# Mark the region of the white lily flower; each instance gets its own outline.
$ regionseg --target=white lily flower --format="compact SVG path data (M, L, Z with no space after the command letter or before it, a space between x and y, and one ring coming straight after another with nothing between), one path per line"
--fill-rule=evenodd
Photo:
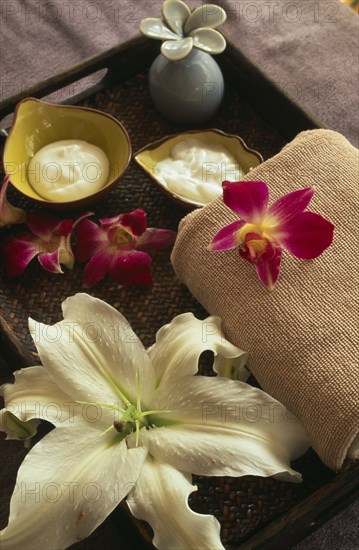
M162 7L162 14L165 22L158 18L147 18L143 20L140 25L141 32L146 36L164 41L161 47L161 53L168 59L172 61L177 61L186 57L192 50L195 47L211 54L218 54L223 52L226 47L226 42L223 36L216 28L226 21L227 17L226 13L220 6L212 4L205 4L194 9L192 13L186 4L181 0L165 0Z
M160 549L222 549L219 522L212 516L195 513L188 507L188 496L196 489L191 480L191 473L213 476L240 476L245 475L276 476L289 481L300 481L301 475L290 468L289 462L303 453L309 446L302 424L288 416L285 408L265 393L242 382L221 377L197 376L199 355L205 350L212 350L215 356L214 370L223 370L228 362L241 373L244 353L226 340L221 332L219 319L212 316L202 322L189 313L180 315L158 332L155 344L147 352L119 312L100 300L85 294L79 294L63 302L64 320L52 326L43 325L30 319L30 329L43 364L18 371L14 383L1 387L7 409L2 414L2 427L12 437L15 425L6 426L7 412L24 423L41 418L49 421L56 427L34 446L21 465L11 502L8 526L0 532L0 550L34 550L40 548L64 549L88 536L125 497L134 516L148 522L154 530L154 545Z

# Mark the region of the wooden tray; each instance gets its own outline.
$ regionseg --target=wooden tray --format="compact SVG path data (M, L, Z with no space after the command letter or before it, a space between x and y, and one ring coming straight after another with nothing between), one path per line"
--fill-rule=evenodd
M337 475L327 469L313 452L309 452L293 465L304 474L303 485L294 485L267 478L209 478L193 476L199 489L191 499L191 507L196 511L216 514L222 525L222 539L227 549L288 549L356 497L357 465L349 465ZM155 112L147 91L147 70L158 51L157 43L140 37L94 57L69 70L0 103L0 119L12 112L16 104L25 97L43 97L100 69L107 69L105 77L96 85L70 101L104 110L120 119L129 131L134 151L159 138L185 129L169 123ZM266 74L233 45L229 44L226 52L218 58L224 72L227 85L224 105L209 126L242 136L250 147L259 150L266 159L278 152L286 142L302 130L323 126L311 114L285 96ZM0 382L11 380L11 371L39 362L27 329L28 316L49 324L61 319L60 306L63 299L81 290L83 269L79 266L62 276L52 275L41 270L35 260L20 279L9 281L0 266ZM90 293L109 302L123 312L146 346L152 343L157 330L180 312L191 311L202 318L207 314L190 294L176 279L170 264L168 250L153 257L155 286L151 289L135 288L119 289L108 281L96 285ZM133 161L120 184L95 210L97 217L106 217L142 206L148 213L149 225L175 229L186 211L173 203L158 190ZM100 546L108 550L150 549L150 533L145 524L129 519L125 506L120 506L86 541L74 546L86 550ZM0 517L1 527L6 524L8 504L18 468L26 452L20 443L0 440L0 460L2 467L0 478L1 493L5 504ZM9 190L12 202L28 210L33 207L13 190ZM13 234L17 227L1 235Z

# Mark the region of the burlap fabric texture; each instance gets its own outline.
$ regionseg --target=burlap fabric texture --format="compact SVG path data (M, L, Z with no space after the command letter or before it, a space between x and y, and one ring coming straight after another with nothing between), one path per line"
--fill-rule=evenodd
M225 334L234 343L249 353L249 368L263 389L279 400L302 421L308 432L312 446L326 465L338 471L346 458L358 458L358 405L359 385L357 336L359 323L357 303L358 293L358 151L341 135L328 129L302 132L279 153L248 174L244 179L267 182L270 190L270 202L291 191L313 185L316 191L308 209L321 214L335 224L334 242L319 258L309 261L298 260L284 251L282 262L282 273L274 290L270 292L260 284L253 265L241 258L236 250L217 252L208 251L206 247L219 229L238 218L224 204L221 198L190 214L182 220L172 256L173 265L179 279L186 284L195 297L210 313L221 316Z

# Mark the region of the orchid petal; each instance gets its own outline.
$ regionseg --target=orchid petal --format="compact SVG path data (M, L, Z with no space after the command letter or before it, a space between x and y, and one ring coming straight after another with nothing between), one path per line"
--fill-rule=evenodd
M60 266L59 257L59 250L49 253L43 253L38 256L38 260L40 264L45 270L50 272L53 273L63 273L63 272Z
M90 220L85 219L79 223L77 231L77 236L76 257L81 263L86 261L100 248L106 247L109 243L106 231Z
M5 408L0 411L0 430L7 434L6 440L26 440L32 438L36 434L37 428L39 421L33 419L25 422L21 420Z
M61 220L45 212L32 211L28 216L26 223L31 232L42 240L47 241L53 238L53 234L56 228L61 224ZM66 234L68 234L68 225L65 226L67 230ZM67 222L70 220L66 220Z
M100 221L101 226L105 227L105 225L107 230L107 226L113 225L119 223L121 219L122 214L121 214L108 218L102 218L98 221Z
M128 450L125 441L111 446L112 437L108 434L101 436L99 431L76 418L73 423L67 427L59 427L44 437L27 455L18 472L17 483L19 490L14 492L10 504L10 513L8 526L0 533L1 548L9 550L37 550L41 548L54 548L60 550L84 539L95 529L131 490L138 477L147 453L145 449L139 448ZM48 528L52 525L57 528Z
M273 289L278 279L280 274L281 256L281 251L282 250L278 249L276 255L271 259L267 260L261 259L257 262L256 266L256 270L259 278L262 284L269 290Z
M122 401L122 394L130 401L136 401L138 388L138 376L141 382L142 395L145 402L152 393L154 386L154 372L147 354L142 344L125 319L119 312L103 301L85 294L78 294L62 302L64 320L52 326L43 325L30 319L30 330L44 366L48 369L51 376L62 390L77 401L115 404Z
M216 28L222 24L226 21L227 17L226 13L224 9L216 5L212 4L205 4L198 7L192 12L190 16L187 20L184 29L185 33L189 33L195 29L204 27L211 28Z
M119 218L119 223L123 226L130 229L132 234L137 236L141 236L145 232L146 228L146 215L147 217L145 210L137 209L132 212L121 214Z
M24 210L20 208L15 207L9 203L6 196L8 184L10 177L6 176L1 187L0 192L0 228L5 226L14 224L23 223L26 218L26 214Z
M24 422L34 419L42 419L57 425L68 420L70 415L75 414L75 409L71 404L72 399L69 395L61 390L54 382L45 368L41 366L34 366L15 372L15 382L12 384L5 384L0 388L6 405L6 410ZM76 407L76 413L80 411Z
M297 215L286 224L281 227L281 231L276 237L280 244L296 257L302 259L314 259L321 255L331 244L333 240L334 228L333 224L318 214L310 212L303 212Z
M269 207L265 221L271 225L280 226L289 222L292 218L306 209L310 202L314 194L314 187L308 187L308 188L297 190L287 194L281 197L277 200Z
M245 225L245 221L238 220L220 229L213 238L208 248L210 250L216 251L221 250L227 250L232 249L238 246L237 231Z
M193 40L191 37L187 37L180 40L173 41L169 40L162 43L161 50L162 55L171 61L178 61L185 58L189 54L193 48Z
M38 254L39 250L37 243L25 240L22 240L13 238L3 246L4 260L5 266L8 277L12 278L21 275L24 270L34 257Z
M136 518L147 521L151 526L154 532L153 544L160 550L191 550L195 549L210 550L225 550L220 540L220 524L214 516L196 513L189 508L188 498L191 493L196 490L196 486L192 486L190 474L179 471L161 462L152 460L148 458L143 466L141 474L134 489L127 499L127 503L132 513Z
M160 19L156 18L147 18L142 20L140 26L140 31L146 36L150 38L158 39L163 40L178 40L179 36L170 30Z
M149 250L159 250L167 247L172 245L176 238L176 232L171 230L160 229L152 228L148 228L138 240L136 246L136 250L146 251Z
M163 16L168 26L179 36L183 36L183 28L185 23L191 12L186 4L180 0L165 0L162 6L162 10Z
M244 221L254 223L252 224L260 223L263 219L266 213L268 204L269 194L268 188L265 182L260 181L230 182L225 181L223 184L223 199L225 204L233 211L241 217Z
M83 284L85 288L90 288L103 279L110 269L111 264L113 257L105 250L101 250L94 254L86 266L84 272L84 277Z
M202 50L211 54L220 54L225 50L226 46L226 41L222 34L216 30L211 28L200 28L193 30L190 34L194 41L194 46Z
M178 469L200 475L238 476L249 475L270 476L274 475L288 481L300 481L301 475L290 468L290 461L296 458L308 449L309 443L304 429L299 421L289 413L285 407L265 393L242 382L204 376L188 377L162 385L156 390L155 397L159 409L167 409L162 428L145 432L141 441L147 446L150 454ZM159 426L160 413L158 419L155 414L150 420Z
M214 351L215 357L213 369L220 372L222 376L226 372L238 373L242 371L247 358L247 354L226 340L222 332L220 319L216 317L209 317L203 321L195 318L192 313L185 313L174 318L170 324L164 326L157 332L156 343L147 350L155 370L156 385L165 385L168 380L177 380L185 376L197 374L199 357L204 350Z
M131 251L115 256L110 267L110 279L120 285L149 285L153 284L153 281L151 273L151 257L144 252Z

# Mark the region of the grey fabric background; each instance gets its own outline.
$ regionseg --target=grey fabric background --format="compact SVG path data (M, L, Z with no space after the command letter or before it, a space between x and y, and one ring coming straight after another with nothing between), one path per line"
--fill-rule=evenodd
M358 146L359 97L358 60L358 15L337 0L220 0L216 2L227 10L228 20L222 28L227 37L256 61L281 87L283 91L296 99L313 113L327 126L344 134L354 145ZM61 71L85 58L125 41L137 34L140 21L146 16L159 17L162 2L155 0L136 1L132 0L0 0L0 100ZM358 537L357 527L359 506L355 503L298 545L294 550L356 549ZM54 100L62 101L85 85L81 83L55 95ZM202 3L197 0L188 0L188 6L193 7Z
M229 18L222 28L223 32L261 66L280 86L284 92L297 100L311 111L327 126L344 134L354 145L358 145L358 125L359 119L358 96L359 87L358 70L358 16L353 10L336 0L218 0L217 4L224 6ZM159 17L162 2L157 0L43 0L1 0L0 7L1 34L0 41L1 76L0 97L4 98L64 69L85 58L128 39L138 34L139 23L145 16ZM194 7L203 3L198 0L188 0L189 7ZM71 87L65 94L72 93ZM64 99L59 92L58 99Z

